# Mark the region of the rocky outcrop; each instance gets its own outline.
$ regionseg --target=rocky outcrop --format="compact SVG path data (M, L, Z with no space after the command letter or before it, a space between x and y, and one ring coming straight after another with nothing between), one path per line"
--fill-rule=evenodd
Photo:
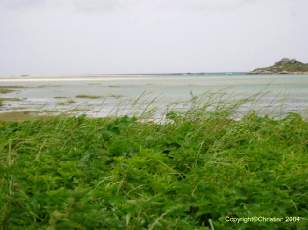
M303 63L294 59L283 58L270 67L258 68L249 73L251 74L308 74L308 64Z

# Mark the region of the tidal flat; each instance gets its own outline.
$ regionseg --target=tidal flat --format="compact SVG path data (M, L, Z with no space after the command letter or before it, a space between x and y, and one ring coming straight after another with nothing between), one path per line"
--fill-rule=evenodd
M35 77L31 76L23 77L0 77L0 88L13 90L1 95L3 101L0 111L5 112L27 110L42 112L47 111L69 112L81 110L86 114L93 117L97 117L113 115L130 115L136 113L141 113L147 108L149 104L157 110L156 117L162 116L169 107L181 109L186 109L185 104L193 97L202 95L204 100L210 100L214 95L224 100L238 100L250 98L250 102L242 106L239 110L244 113L253 109L262 114L286 114L290 112L297 112L305 116L308 106L308 75L259 75L255 76L239 74L230 75L216 74L214 75L153 75L101 76L97 75L91 76L81 76ZM73 99L76 103L69 103L59 106L61 98ZM20 101L6 103L4 98L24 98Z

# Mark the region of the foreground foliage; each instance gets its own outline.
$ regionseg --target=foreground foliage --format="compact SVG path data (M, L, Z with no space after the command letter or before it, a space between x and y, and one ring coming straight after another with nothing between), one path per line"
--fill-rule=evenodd
M308 229L308 223L303 217L298 223L247 223L233 224L226 221L225 217L251 217L255 216L276 217L298 216L307 217L308 209L308 123L296 114L290 114L282 120L276 120L266 117L259 117L254 113L250 113L238 121L230 120L225 112L201 112L196 111L183 114L171 112L168 116L169 122L162 124L150 122L142 122L130 117L90 119L82 116L77 118L63 117L30 120L19 123L15 122L0 122L0 224L3 229L241 229Z

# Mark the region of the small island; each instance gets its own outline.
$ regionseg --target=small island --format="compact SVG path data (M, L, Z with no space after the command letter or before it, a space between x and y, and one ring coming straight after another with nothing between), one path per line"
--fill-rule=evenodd
M294 59L284 58L269 67L259 68L258 68L249 73L250 74L308 74L308 64L303 63Z

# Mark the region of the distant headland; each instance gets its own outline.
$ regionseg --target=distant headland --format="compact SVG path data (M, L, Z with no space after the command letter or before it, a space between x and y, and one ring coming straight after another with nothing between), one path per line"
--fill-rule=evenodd
M274 64L274 65L268 67L258 68L248 73L251 74L308 74L308 64L303 63L294 59L284 58L282 59Z

